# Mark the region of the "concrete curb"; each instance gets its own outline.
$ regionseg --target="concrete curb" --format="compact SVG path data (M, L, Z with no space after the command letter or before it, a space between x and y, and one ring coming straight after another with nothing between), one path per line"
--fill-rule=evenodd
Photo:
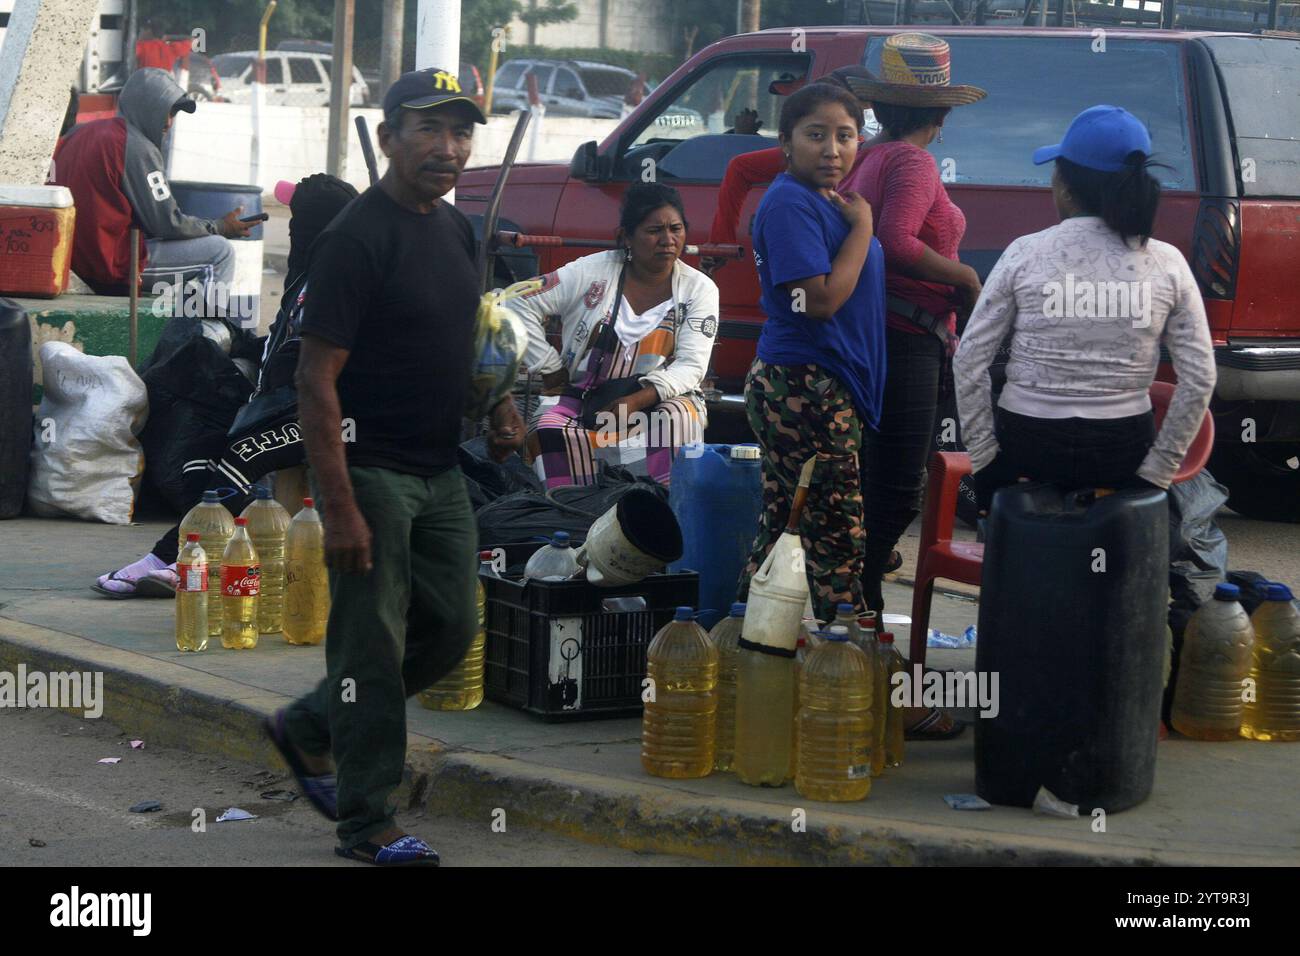
M740 800L687 793L657 784L548 768L499 754L449 750L442 741L411 733L405 779L397 795L400 806L490 823L497 808L506 810L506 826L541 829L588 843L645 852L668 853L735 865L1117 865L1130 866L1268 863L1246 857L1228 860L1168 852L1082 848L1076 843L1051 838L1005 835L902 821L867 820L809 801L805 832L794 832L791 819ZM287 697L94 642L89 639L0 617L0 669L14 671L20 662L30 671L103 671L105 696L103 717L151 743L217 755L279 770L283 762L261 732L260 719L290 701Z

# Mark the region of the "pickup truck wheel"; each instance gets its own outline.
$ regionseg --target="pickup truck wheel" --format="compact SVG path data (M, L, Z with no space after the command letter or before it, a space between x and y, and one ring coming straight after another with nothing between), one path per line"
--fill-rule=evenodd
M1215 477L1229 489L1228 506L1245 517L1261 520L1300 523L1300 443L1233 443L1217 443L1208 466Z

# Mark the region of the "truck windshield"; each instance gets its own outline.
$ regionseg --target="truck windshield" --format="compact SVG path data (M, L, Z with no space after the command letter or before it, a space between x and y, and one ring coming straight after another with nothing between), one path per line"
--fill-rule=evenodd
M1059 142L1075 115L1096 104L1122 105L1146 124L1152 137L1154 160L1166 167L1151 170L1166 190L1196 189L1180 44L1156 40L1033 35L981 36L942 34L951 46L952 82L982 87L989 94L983 101L954 108L943 125L944 142L929 146L947 183L1023 186L1049 186L1053 165L1034 166L1031 156L1036 148ZM868 41L864 64L881 76L882 35ZM1025 82L1028 76L1044 78L1042 83Z
M809 60L806 54L759 53L718 59L687 80L667 97L658 102L633 142L632 147L658 142L687 140L698 136L725 133L736 128L738 114L744 110L754 110L760 123L757 133L775 139L783 97L771 92L768 87L777 80L789 82L803 78L807 73ZM741 127L748 133L748 124Z
M1226 95L1234 137L1243 193L1248 196L1300 196L1300 39L1225 36L1205 38L1217 66Z
M212 58L212 63L221 77L238 77L253 62L253 57L233 54L222 54Z

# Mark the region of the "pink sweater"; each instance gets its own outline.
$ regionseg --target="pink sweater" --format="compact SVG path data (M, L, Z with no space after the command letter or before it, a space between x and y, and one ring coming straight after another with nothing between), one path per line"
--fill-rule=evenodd
M947 316L950 330L955 332L957 298L952 286L923 281L903 274L898 269L918 261L926 244L940 255L955 261L966 223L964 214L949 198L932 155L925 149L897 140L872 147L863 161L839 184L839 192L856 191L870 203L873 213L875 234L885 253L887 295L899 297L937 316ZM921 329L890 313L886 324L905 331L922 333Z

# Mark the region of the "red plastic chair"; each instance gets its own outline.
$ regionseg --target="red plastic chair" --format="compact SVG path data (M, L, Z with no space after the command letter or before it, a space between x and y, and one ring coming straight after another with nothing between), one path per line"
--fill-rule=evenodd
M931 458L924 506L920 548L914 584L909 664L925 663L928 623L935 579L940 578L976 585L982 582L983 543L956 541L952 539L960 481L972 471L967 453L939 452ZM1178 483L1191 479L1203 469L1211 453L1214 439L1213 419L1207 410L1200 427L1172 483ZM1149 392L1157 431L1162 423L1175 387L1168 382L1153 382Z

